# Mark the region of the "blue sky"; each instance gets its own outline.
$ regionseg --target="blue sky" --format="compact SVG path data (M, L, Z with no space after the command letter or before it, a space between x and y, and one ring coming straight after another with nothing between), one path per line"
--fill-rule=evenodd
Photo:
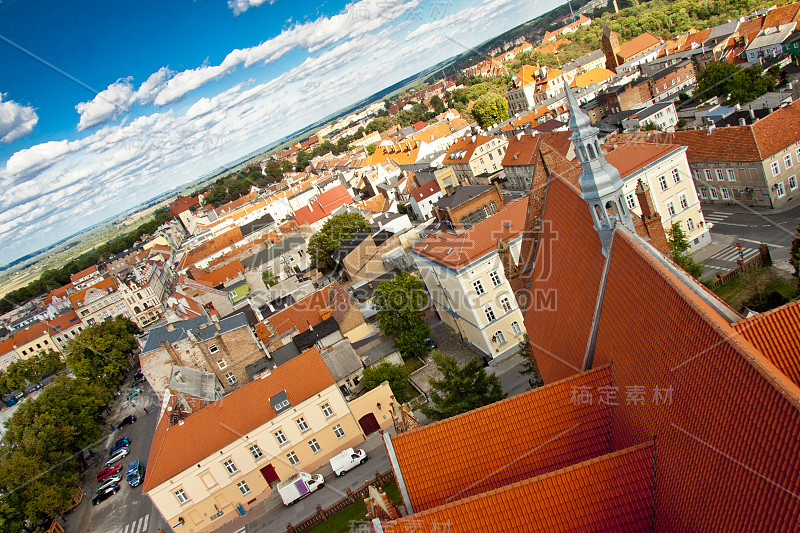
M53 0L0 0L0 243L0 265L37 250L244 155L429 66L558 5L560 0L373 0L310 2L300 0L190 0L101 2L88 0L77 6Z

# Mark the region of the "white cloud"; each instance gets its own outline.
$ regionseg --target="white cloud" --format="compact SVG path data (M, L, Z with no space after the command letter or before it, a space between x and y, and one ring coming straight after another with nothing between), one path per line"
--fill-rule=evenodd
M3 102L4 94L0 94L0 143L10 143L20 138L31 134L38 121L38 116L33 108L28 106L24 106L11 100Z
M81 118L77 127L79 131L104 123L117 118L130 110L133 101L134 91L131 77L115 81L106 89L98 93L91 101L78 103L75 107Z
M149 76L147 80L143 82L133 97L138 103L145 104L152 102L155 97L162 88L166 85L167 80L175 73L166 67L162 67L157 71Z
M265 3L273 4L278 0L228 0L228 6L233 12L235 16L237 16L252 7L257 7Z

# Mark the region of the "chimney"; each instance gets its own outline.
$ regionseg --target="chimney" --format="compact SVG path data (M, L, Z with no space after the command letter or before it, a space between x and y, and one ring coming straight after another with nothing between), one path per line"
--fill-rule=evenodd
M747 125L747 122L745 118L740 118L739 120L739 124L740 126L744 126Z
M644 225L651 244L665 256L670 257L670 250L665 231L660 216L654 207L652 198L648 186L639 178L635 192L642 214L641 219Z
M714 129L715 129L715 125L712 124L707 127L707 134L710 135L711 135Z
M755 119L754 112L752 108L748 109L748 114L751 121L754 121Z
M518 141L520 141L523 134L521 133L523 132L518 132L516 135L517 142Z
M473 145L476 141L476 137L477 136L473 135L471 137L471 143L473 143Z

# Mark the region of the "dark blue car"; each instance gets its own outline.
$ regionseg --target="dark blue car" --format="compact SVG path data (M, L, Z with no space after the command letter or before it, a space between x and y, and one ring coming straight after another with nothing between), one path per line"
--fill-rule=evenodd
M130 445L130 441L131 442L129 438L120 438L110 449L108 454L112 455L120 449L129 445Z

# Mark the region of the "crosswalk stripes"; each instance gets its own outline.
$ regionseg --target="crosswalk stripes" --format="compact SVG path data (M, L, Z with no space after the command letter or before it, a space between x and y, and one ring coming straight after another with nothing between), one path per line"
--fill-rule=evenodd
M713 223L720 222L728 218L732 213L716 212L711 213L705 213L704 218L706 222L711 222Z
M722 261L735 262L739 259L739 255L737 249L732 247L721 250L708 259L714 259ZM743 248L744 262L758 255L758 249L752 248Z
M150 514L148 514L134 521L130 524L126 525L122 532L123 533L146 533L149 521Z

